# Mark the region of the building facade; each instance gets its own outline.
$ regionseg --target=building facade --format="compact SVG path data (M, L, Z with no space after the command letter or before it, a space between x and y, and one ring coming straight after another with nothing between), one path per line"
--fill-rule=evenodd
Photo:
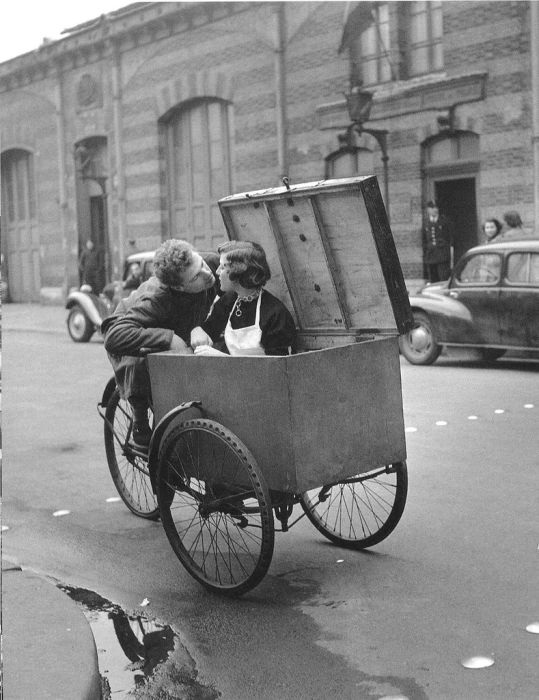
M455 258L481 240L480 220L517 208L527 228L535 227L538 207L537 154L539 135L533 37L539 40L538 15L529 1L430 2L139 2L66 31L64 37L0 65L0 133L2 192L2 246L12 301L62 301L68 289L79 284L78 258L88 238L100 249L104 274L110 279L121 273L123 257L134 249L152 249L169 236L188 239L200 250L214 249L226 236L216 200L231 193L280 185L283 175L293 183L353 175L376 174L379 179L406 279L423 278L421 223L424 202L434 197L456 226Z

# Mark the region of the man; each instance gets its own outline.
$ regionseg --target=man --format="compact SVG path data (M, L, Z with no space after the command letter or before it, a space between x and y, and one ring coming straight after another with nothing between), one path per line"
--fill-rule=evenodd
M148 409L151 404L151 390L149 376L145 360L139 355L142 349L155 352L168 350L184 354L192 353L189 343L191 330L200 325L205 318L215 297L217 284L214 274L219 262L218 254L209 254L205 259L186 241L170 238L157 249L154 259L154 276L145 282L127 298L122 300L113 315L104 320L101 328L104 338L104 345L112 364L120 393L132 406L134 418L133 441L137 447L147 448L152 433L148 421Z
M451 270L451 247L453 243L453 231L451 222L444 216L439 214L439 209L437 204L433 199L427 203L422 230L422 236L424 260L427 270L428 282L434 282L443 281L449 278Z
M522 220L520 214L514 210L506 211L503 216L505 227L497 238L497 241L515 240L531 238L535 237L532 232L524 229Z
M81 285L89 285L95 294L99 294L102 290L103 286L101 270L101 258L100 251L96 249L92 240L88 239L82 252L79 259L79 270Z

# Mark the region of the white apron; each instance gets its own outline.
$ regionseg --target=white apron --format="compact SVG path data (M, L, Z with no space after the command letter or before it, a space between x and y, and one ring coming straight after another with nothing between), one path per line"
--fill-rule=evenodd
M244 355L264 355L265 353L261 344L262 332L260 325L260 316L261 300L263 291L262 289L257 302L255 320L254 325L242 328L233 329L231 325L230 319L236 308L237 300L234 304L224 333L224 339L229 352L231 356Z

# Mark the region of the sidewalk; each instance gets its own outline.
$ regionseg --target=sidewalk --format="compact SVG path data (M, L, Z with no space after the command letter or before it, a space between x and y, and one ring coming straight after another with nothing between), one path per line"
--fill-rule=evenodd
M96 647L90 626L80 607L66 594L45 578L24 570L2 558L2 688L4 700L101 700L101 681L99 673ZM63 306L32 304L1 304L1 332L17 330L64 334L67 339L66 312Z
M64 593L49 581L2 559L2 643L3 677L2 687L4 700L101 700L101 687L95 643L90 627L81 609Z
M2 303L1 308L1 323L2 331L13 330L36 331L50 333L58 333L67 334L66 321L68 312L63 305L52 305L9 303Z

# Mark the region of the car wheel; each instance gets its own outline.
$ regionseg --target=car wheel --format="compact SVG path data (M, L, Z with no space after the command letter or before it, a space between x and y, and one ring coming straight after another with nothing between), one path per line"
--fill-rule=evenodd
M482 348L479 350L482 361L486 363L490 363L495 361L503 356L506 352L506 350L499 349L495 348Z
M94 326L81 307L76 305L70 309L67 320L67 328L70 336L74 342L88 342L94 333Z
M428 365L433 363L439 356L442 348L436 341L429 317L424 312L414 312L414 319L416 326L414 329L400 338L400 348L403 355L411 364L422 365Z

